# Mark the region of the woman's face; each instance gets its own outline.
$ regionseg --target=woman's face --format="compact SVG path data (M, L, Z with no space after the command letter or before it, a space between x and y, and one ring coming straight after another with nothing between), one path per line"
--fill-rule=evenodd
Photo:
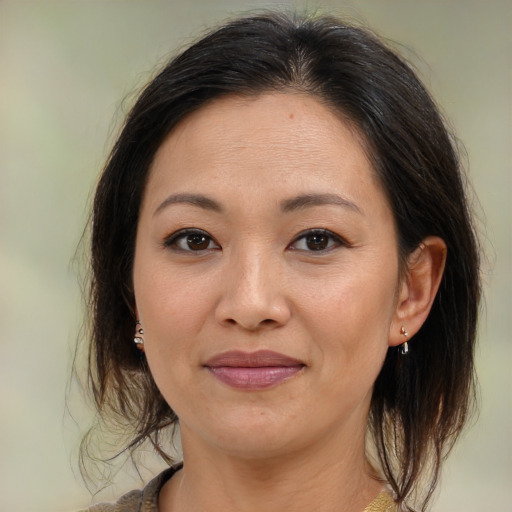
M179 418L184 443L188 440L231 453L264 456L315 445L326 440L362 439L373 386L388 349L390 333L400 329L395 317L398 270L397 240L392 212L355 132L313 97L299 94L273 93L252 98L230 97L216 100L183 120L161 146L152 165L140 213L134 267L136 308L144 330L145 350L150 369L162 394Z

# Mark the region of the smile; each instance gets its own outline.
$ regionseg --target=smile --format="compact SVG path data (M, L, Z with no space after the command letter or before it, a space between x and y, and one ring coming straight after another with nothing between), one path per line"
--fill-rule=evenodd
M268 388L290 379L302 371L306 365L299 360L271 351L261 351L250 353L238 351L230 351L215 356L207 361L204 365L217 379L233 388L247 390L256 390Z

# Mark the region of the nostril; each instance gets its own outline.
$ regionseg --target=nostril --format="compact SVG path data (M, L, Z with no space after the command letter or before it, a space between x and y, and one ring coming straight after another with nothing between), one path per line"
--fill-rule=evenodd
M270 318L257 322L253 325L246 323L240 322L232 318L227 318L223 321L225 325L240 325L247 329L251 330L255 330L267 326L274 326L277 322Z

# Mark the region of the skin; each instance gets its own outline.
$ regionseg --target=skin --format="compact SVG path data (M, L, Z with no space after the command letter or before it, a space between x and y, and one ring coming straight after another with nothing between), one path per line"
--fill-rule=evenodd
M160 511L295 511L310 510L360 512L382 488L365 459L365 432L373 385L389 347L406 341L399 330L404 324L411 337L427 317L442 273L446 249L441 239L430 237L410 257L404 279L400 279L396 232L392 211L368 160L357 132L313 97L291 93L274 93L251 97L228 97L212 102L183 120L160 147L152 166L141 209L136 242L134 283L137 313L144 328L145 353L156 384L180 420L185 467L165 485L160 495ZM212 357L229 350L272 350L301 361L303 369L287 380L261 390L239 390L220 382L203 364ZM202 238L187 239L183 229L200 229ZM326 230L312 237L311 230Z

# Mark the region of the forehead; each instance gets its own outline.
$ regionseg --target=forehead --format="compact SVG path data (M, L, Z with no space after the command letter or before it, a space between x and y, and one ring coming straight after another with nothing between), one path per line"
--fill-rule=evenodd
M221 191L234 186L246 192L260 190L273 183L273 190L286 188L290 194L310 188L319 188L326 192L332 187L371 192L381 192L360 135L353 125L312 96L298 93L269 93L251 97L229 96L214 100L188 116L177 125L158 150L150 170L150 177L146 193L151 196L170 191L180 192L191 187L204 187Z

